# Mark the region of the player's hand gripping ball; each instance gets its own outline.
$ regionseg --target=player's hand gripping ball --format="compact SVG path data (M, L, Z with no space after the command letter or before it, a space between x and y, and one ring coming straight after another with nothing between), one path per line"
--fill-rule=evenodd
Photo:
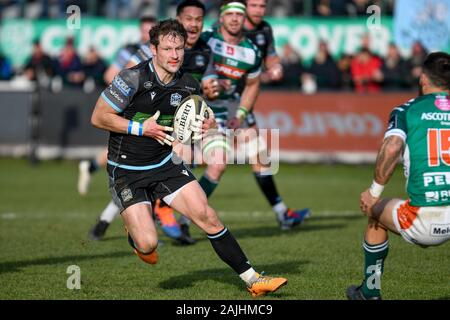
M174 130L176 138L180 143L187 144L191 142L191 136L193 140L197 140L201 139L201 129L203 121L213 116L212 110L207 105L204 101L203 98L198 95L192 95L185 98L180 104L175 112L174 119Z

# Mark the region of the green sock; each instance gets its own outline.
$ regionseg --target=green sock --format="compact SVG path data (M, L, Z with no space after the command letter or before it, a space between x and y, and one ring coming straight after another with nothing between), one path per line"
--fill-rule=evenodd
M371 297L380 296L381 284L381 276L383 272L384 268L384 261L387 256L388 252L388 240L380 244L369 244L365 241L363 242L363 246L365 258L365 267L364 271L365 277L362 287L362 292L364 296L368 298Z
M218 181L214 181L209 178L208 178L206 174L204 174L201 178L199 182L200 185L204 191L207 197L209 197L213 192L217 186L218 185Z

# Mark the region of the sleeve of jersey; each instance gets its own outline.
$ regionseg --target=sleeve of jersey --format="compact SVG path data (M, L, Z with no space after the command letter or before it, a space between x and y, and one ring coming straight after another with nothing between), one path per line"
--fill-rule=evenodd
M406 114L406 110L402 107L396 107L391 113L389 118L388 127L385 133L384 139L385 137L385 139L390 136L397 136L401 137L405 142L406 140L407 135Z
M118 113L123 112L130 102L138 87L139 79L139 74L137 70L129 69L124 69L118 74L107 88L102 92L101 97Z
M261 73L261 69L262 61L261 54L260 50L257 50L256 53L256 59L255 64L253 68L249 69L247 76L248 80L249 79L257 78Z
M269 25L268 36L268 43L267 52L267 56L276 56L277 54L275 47L275 42L273 34L273 31L271 27Z
M213 78L217 80L218 76L215 70L214 65L214 59L212 54L211 53L207 67L203 75L201 81Z

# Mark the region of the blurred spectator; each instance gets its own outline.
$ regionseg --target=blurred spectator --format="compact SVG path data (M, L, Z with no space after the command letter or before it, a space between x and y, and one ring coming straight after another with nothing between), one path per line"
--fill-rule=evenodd
M10 80L13 76L13 69L11 64L5 56L3 56L0 52L0 80Z
M49 56L45 54L41 46L39 41L35 41L33 45L33 49L32 54L30 58L26 64L24 68L24 74L30 81L34 81L38 80L48 84L48 80L54 75L53 65L53 61Z
M369 51L372 57L378 60L381 65L382 61L382 58L378 55L373 52L371 48L371 38L370 33L366 33L362 36L361 41L361 45L360 50L361 50L365 49Z
M337 63L337 66L340 74L341 88L345 90L346 89L352 89L353 87L353 83L351 71L351 63L353 58L352 56L347 54L343 54L339 59Z
M355 88L358 93L364 93L366 92L371 93L380 91L380 83L382 80L381 66L381 62L375 57L371 55L370 51L366 49L362 49L352 60L351 65L351 70L352 78Z
M41 18L63 18L68 15L67 8L72 5L76 5L80 8L80 12L86 13L89 0L39 0L41 7ZM90 1L91 4L97 1Z
M313 60L311 65L307 72L314 76L318 89L337 89L340 85L340 73L338 68L336 64L330 54L328 50L326 42L321 42L317 53Z
M96 86L102 87L106 85L103 79L103 75L107 68L105 63L100 57L95 49L92 46L87 53L84 59L83 63L83 67L86 79L90 79L93 80Z
M133 4L131 0L108 0L106 6L106 10L108 17L116 19L119 18L123 19L127 19L132 18L135 14L133 8Z
M283 48L280 57L284 72L284 75L282 80L276 83L276 86L279 86L283 88L300 88L300 77L304 70L302 64L300 55L296 51L289 43L286 43Z
M367 14L367 7L371 5L370 1L368 0L351 0L347 5L347 11L349 16L366 16Z
M383 87L387 89L399 89L406 88L408 85L405 76L408 72L406 61L401 57L398 49L395 44L390 44L388 50L387 56L384 60L381 70L383 77Z
M411 87L417 87L418 83L422 69L422 65L428 53L424 46L418 41L413 44L412 49L411 56L407 63L408 74L406 78L408 82Z
M325 17L332 16L343 16L347 14L346 8L347 0L314 0L313 3L314 3L314 7L313 14L317 16L321 16Z
M67 39L65 47L62 50L58 59L57 64L57 73L62 79L65 84L73 85L77 86L81 86L85 78L83 70L81 61L75 50L73 38Z

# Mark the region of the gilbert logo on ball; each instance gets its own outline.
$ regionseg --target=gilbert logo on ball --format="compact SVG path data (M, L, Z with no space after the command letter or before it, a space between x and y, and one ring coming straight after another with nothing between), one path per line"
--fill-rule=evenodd
M191 137L192 133L191 127L192 123L196 121L196 116L205 114L207 106L203 99L197 95L191 95L182 100L175 112L174 119L174 131L176 135L177 140L185 144L189 142Z

